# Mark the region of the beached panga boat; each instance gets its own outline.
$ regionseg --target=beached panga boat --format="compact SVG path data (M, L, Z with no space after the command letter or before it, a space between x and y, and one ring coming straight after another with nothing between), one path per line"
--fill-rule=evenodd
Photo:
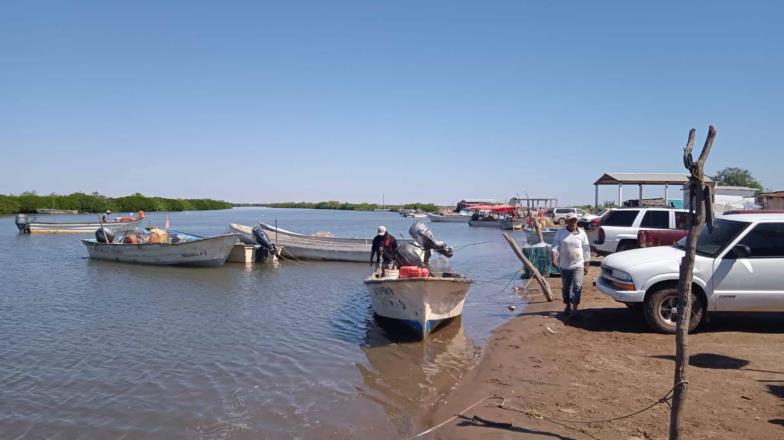
M372 239L330 237L309 235L302 234L275 227L271 225L260 223L261 227L268 233L270 239L276 246L281 247L281 256L298 259L368 263L372 245Z
M36 221L35 216L31 219L24 214L17 214L15 222L20 233L39 234L48 234L77 233L81 234L94 233L101 225L100 221L80 222L48 222ZM102 224L116 234L132 230L142 223L143 218L137 217L125 217L118 221L108 221Z
M101 243L94 239L83 239L82 243L86 246L90 258L128 263L168 266L223 266L237 240L237 236L233 234L227 234L208 238L187 234L178 234L184 241L176 243L145 243L139 244L117 243Z
M427 215L431 222L444 222L463 223L467 223L471 219L471 215L457 214L448 215L444 215L428 213Z
M471 286L472 281L455 274L446 273L441 276L431 276L408 278L400 278L397 271L388 270L383 278L379 272L372 275L363 282L370 291L374 313L382 317L397 320L412 330L419 338L424 339L439 325L447 320L461 315L465 299Z

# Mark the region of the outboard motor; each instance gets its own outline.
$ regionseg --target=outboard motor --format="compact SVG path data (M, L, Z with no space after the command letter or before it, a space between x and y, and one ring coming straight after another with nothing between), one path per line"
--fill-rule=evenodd
M445 257L450 258L453 256L453 249L444 242L436 240L428 226L423 223L417 222L410 227L409 232L410 236L426 251L425 262L429 259L429 254L431 250L434 250Z
M114 242L115 236L113 232L108 228L106 227L102 227L95 231L96 242L101 243L110 243Z
M30 234L30 221L26 214L18 213L15 219L15 223L20 233L26 234Z
M275 255L276 253L276 249L275 245L271 242L265 231L261 227L257 226L252 229L252 234L256 242L259 246L256 253L256 258L257 262L264 262L268 258L270 254Z
M395 252L395 256L398 266L398 267L409 266L423 266L425 255L425 251L422 247L415 243L403 243L398 246Z
M410 227L409 233L416 243L404 243L398 246L395 255L399 266L421 266L429 263L431 253L432 249L448 258L453 255L453 249L443 242L436 240L429 227L422 223L417 222Z

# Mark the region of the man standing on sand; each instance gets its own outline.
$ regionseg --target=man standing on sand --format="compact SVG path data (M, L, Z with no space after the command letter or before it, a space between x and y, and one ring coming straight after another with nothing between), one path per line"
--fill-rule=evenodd
M568 315L573 311L577 312L580 301L583 277L587 273L590 260L590 243L584 231L577 227L577 213L569 213L566 218L566 227L558 231L554 237L551 251L553 264L558 267L561 273L563 301L566 305L564 313Z
M382 270L383 269L389 268L394 260L395 251L397 250L397 244L396 240L392 235L388 234L386 227L382 225L378 227L378 231L377 235L373 240L370 261L371 266L374 261L374 256L376 260L377 265L381 259L383 262Z

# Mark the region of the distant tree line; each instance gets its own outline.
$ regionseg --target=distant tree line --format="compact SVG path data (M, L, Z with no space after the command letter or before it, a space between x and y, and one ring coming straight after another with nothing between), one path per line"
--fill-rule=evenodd
M323 201L321 202L287 202L275 203L253 204L236 204L233 206L261 206L277 208L325 209L340 210L371 211L382 207L374 203L353 203L334 201ZM386 205L385 208L392 210L409 209L430 212L437 212L440 208L436 204L415 202L401 205Z
M39 195L34 192L25 192L19 195L0 195L0 214L35 213L36 209L51 208L93 213L109 210L116 212L157 211L212 210L232 208L233 204L223 201L208 199L174 199L158 197L150 197L137 193L129 196L113 198L104 196L97 193L87 194L79 192L66 195Z

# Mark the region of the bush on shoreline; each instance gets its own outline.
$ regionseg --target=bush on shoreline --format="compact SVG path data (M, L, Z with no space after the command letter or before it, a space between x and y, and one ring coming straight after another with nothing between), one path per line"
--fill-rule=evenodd
M69 210L76 210L80 212L91 213L103 212L109 210L116 212L135 212L141 210L153 212L158 211L212 210L232 208L233 204L223 201L208 199L173 199L158 197L148 197L138 193L129 196L114 198L104 196L97 193L87 194L79 192L66 195L53 194L42 196L32 192L25 192L17 196L11 195L0 195L0 214L35 213L37 209L51 208Z

